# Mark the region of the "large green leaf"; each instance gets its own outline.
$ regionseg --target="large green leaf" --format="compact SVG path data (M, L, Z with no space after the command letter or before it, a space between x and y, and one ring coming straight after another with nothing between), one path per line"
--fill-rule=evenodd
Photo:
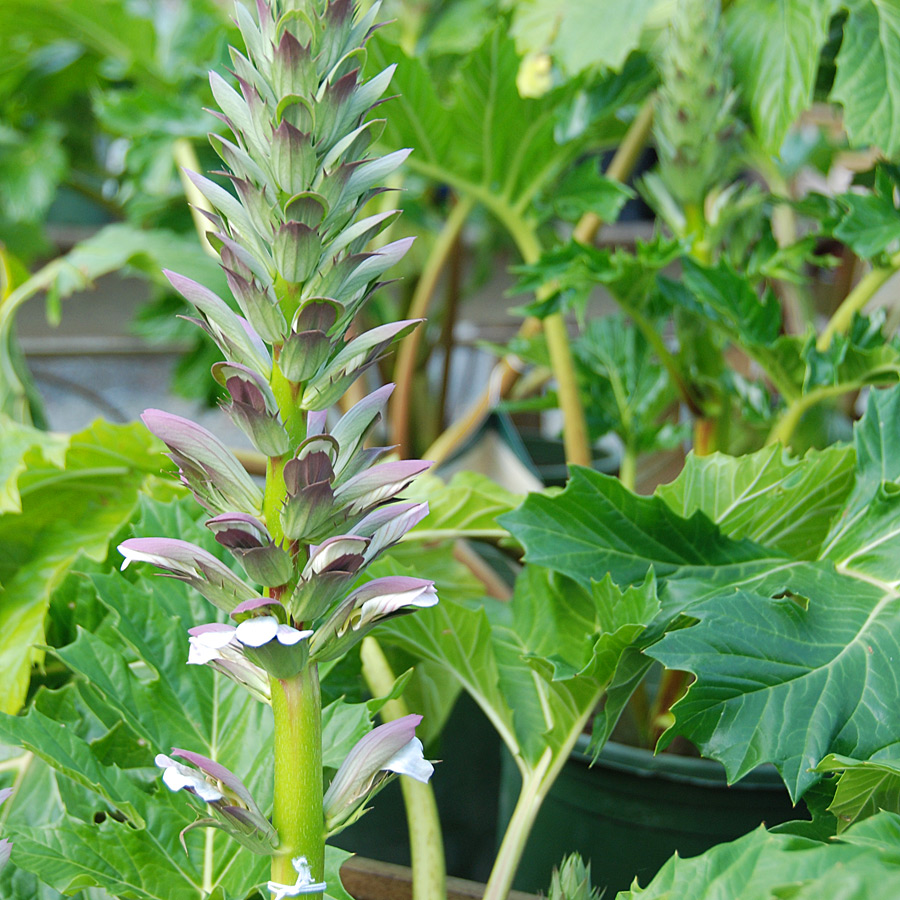
M824 563L798 565L784 575L784 597L776 599L758 589L717 595L706 590L706 600L692 605L689 612L701 621L695 627L669 634L648 652L668 666L694 672L699 678L675 708L676 722L672 733L688 734L710 754L724 762L731 778L739 777L757 762L772 761L779 767L793 796L798 796L817 777L808 770L829 752L862 759L886 754L900 743L900 728L889 711L900 702L892 661L900 652L900 605L897 601L897 535L900 530L900 505L894 500L900 473L900 456L891 437L900 425L900 390L871 393L866 414L855 430L855 486L833 515L831 528L818 555ZM806 457L806 465L821 464L825 475L830 469L824 456ZM797 505L798 516L806 514L802 504Z
M893 0L848 0L846 4L849 11L840 51L836 60L837 70L831 99L842 104L844 111L843 123L854 145L876 145L888 158L900 151L900 117L895 113L900 102L900 9Z
M505 608L496 608L493 634L502 692L513 709L515 729L526 757L535 763L548 747L557 754L569 751L573 728L580 730L587 716L592 713L602 692L617 673L624 654L637 643L660 607L652 579L643 585L621 591L608 578L586 590L549 571L528 565L517 580L513 601Z
M23 425L0 413L0 428L4 437L0 446L0 515L22 512L22 503L18 484L19 478L29 466L37 465L42 468L52 465L62 470L65 466L65 457L69 442L66 436L42 431L27 425Z
M646 652L670 668L693 672L698 678L674 708L675 724L661 741L665 746L677 733L688 736L708 755L723 763L732 782L762 762L774 762L795 800L819 777L809 769L830 751L863 758L900 746L900 732L891 713L899 701L891 658L900 653L900 607L875 585L838 575L825 565L805 564L792 572L788 596L773 600L767 593L737 590L691 606L691 615L700 621L693 627L672 632Z
M5 493L21 503L21 512L9 511L0 516L0 583L3 588L0 621L0 710L13 713L24 702L32 663L43 656L35 647L43 642L45 616L51 594L80 555L100 562L106 558L110 537L132 516L141 488L153 482L159 469L158 444L142 426L115 426L99 422L67 439L53 438L10 424L12 463ZM34 448L23 452L23 443L30 435ZM26 467L14 460L17 455Z
M674 481L657 489L656 494L673 510L686 519L700 510L732 538L747 538L800 559L816 559L836 512L843 507L853 484L855 455L850 447L835 447L795 459L779 446L771 446L738 458L718 453L703 457L689 456L683 470Z
M870 394L865 417L853 429L857 460L856 482L842 515L834 520L822 551L822 558L832 560L839 570L878 584L889 590L900 584L896 561L900 545L900 450L894 438L900 423L900 388L886 391L874 391Z
M777 154L790 127L811 103L821 48L826 41L833 4L830 0L745 0L730 5L727 14L727 40L737 85L743 98L747 102L755 129L765 147L770 153Z
M517 581L514 595L510 603L485 598L481 604L463 604L442 598L440 605L415 616L389 622L380 631L384 639L438 666L463 686L484 711L524 771L539 771L547 752L557 761L565 757L616 671L625 650L635 644L659 609L653 582L622 592L608 580L587 590L542 568L527 566Z
M560 572L586 586L609 573L615 583L624 586L642 582L652 568L659 579L691 576L697 578L725 572L737 582L790 561L787 556L746 540L730 540L702 512L683 519L659 497L640 497L625 489L615 478L574 466L565 491L553 497L532 493L519 509L500 518L502 523L526 549L525 561Z
M477 539L501 539L509 535L497 522L498 516L515 508L524 498L503 488L484 475L474 472L462 471L455 474L447 484L431 475L421 476L404 495L411 499L428 501L429 515L405 537L407 541L434 541L460 538Z
M694 740L705 754L721 761L733 781L761 762L775 762L795 798L821 777L810 770L829 751L862 759L889 754L900 742L900 729L892 712L900 702L893 661L900 656L900 606L897 602L897 535L900 531L900 508L895 501L900 459L892 437L900 426L900 389L871 394L866 416L857 427L855 451L837 449L792 462L770 449L740 461L725 458L690 462L682 479L652 498L637 497L602 475L576 468L565 491L553 497L531 495L520 509L501 519L525 547L527 561L567 574L585 585L608 572L619 585L636 584L652 570L657 577L663 614L654 626L658 634L686 613L696 624L671 631L645 652L670 668L693 672L698 678L674 709L675 724L662 740L665 745L678 733ZM856 458L853 488L848 481L848 461Z
M36 874L56 890L67 893L97 885L115 896L141 898L244 898L266 878L267 858L239 855L241 846L223 834L199 830L186 834L187 855L178 837L197 815L186 795L172 794L161 785L152 757L178 746L211 757L241 777L263 810L271 804L272 721L269 709L231 681L202 666L187 666L187 628L222 614L179 581L109 570L89 575L98 603L107 609L107 617L93 633L80 628L75 641L54 651L76 678L58 691L40 691L28 716L0 716L0 739L26 748L54 768L62 810L48 822L22 813L17 794L6 830L14 842L13 865ZM198 510L192 505L144 501L133 531L137 536L176 534L224 557L210 532L195 521ZM366 703L353 708L338 700L325 710L327 761L330 766L370 727L372 711ZM335 886L333 897L343 896Z
M689 859L671 858L646 887L633 886L631 890L619 894L619 900L732 900L786 900L790 898L846 900L889 900L900 892L900 867L896 858L884 852L879 844L900 822L897 816L885 812L845 833L846 842L824 843L791 835L770 833L760 828L735 841L719 845L699 856ZM869 843L849 842L867 825L873 837Z
M499 671L492 645L490 620L484 607L491 607L496 601L486 600L484 606L461 603L443 596L440 603L431 609L418 611L416 615L384 623L377 631L378 637L411 653L417 658L430 661L452 675L480 706L504 741L515 752L521 752L513 723L513 713L499 686Z

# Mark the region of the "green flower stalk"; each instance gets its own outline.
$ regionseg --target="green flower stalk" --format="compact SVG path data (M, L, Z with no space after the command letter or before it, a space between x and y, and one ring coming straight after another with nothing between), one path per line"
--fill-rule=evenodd
M700 210L710 189L726 180L733 161L737 124L734 111L736 97L732 87L732 73L724 48L720 23L720 3L716 0L676 0L667 41L659 62L661 81L653 128L659 154L660 174L671 195L685 211Z
M347 339L350 328L386 270L403 256L412 241L403 238L369 253L366 245L396 217L396 210L365 217L361 211L408 154L405 150L378 157L370 152L384 122L370 116L390 84L392 67L364 82L361 73L378 6L359 16L350 0L257 0L253 12L239 2L235 13L246 51L230 51L236 87L214 72L210 83L227 133L210 137L227 170L218 174L229 186L195 173L186 174L212 207L210 242L218 255L240 314L208 288L175 273L166 273L226 358L212 372L229 395L223 409L268 460L266 485L262 491L223 444L193 422L154 409L143 414L146 425L165 442L186 486L212 515L207 525L241 565L244 579L197 546L172 538L131 539L120 546L125 562L147 561L195 588L236 622L199 624L190 629L190 664L210 665L271 705L274 717L274 808L271 827L236 777L216 763L181 750L171 752L197 765L214 782L161 754L169 785L184 789L209 806L213 817L199 822L224 829L258 852L274 854L269 889L277 898L324 892L325 835L360 815L368 796L394 771L425 779L432 773L413 734L417 719L373 733L353 750L326 795L323 782L321 702L317 664L345 653L380 621L437 603L433 583L419 578L385 578L355 585L367 566L427 514L427 506L395 499L430 462L386 460L391 448L367 446L393 388L381 386L330 425L327 410L397 340L416 327L418 321L391 322Z

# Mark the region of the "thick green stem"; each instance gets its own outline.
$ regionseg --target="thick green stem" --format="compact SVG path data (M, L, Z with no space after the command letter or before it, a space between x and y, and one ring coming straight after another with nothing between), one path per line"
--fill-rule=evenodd
M281 522L281 509L286 496L286 489L283 474L285 460L280 457L267 459L265 488L263 503L263 518L270 535L276 544L280 544L284 538Z
M551 766L554 761L552 751L548 748L534 769L523 776L523 782L518 799L495 860L484 894L484 900L504 900L508 895L536 818L547 792L555 779L556 772L550 777Z
M771 430L766 440L767 445L778 443L788 446L796 429L805 413L816 404L827 399L844 395L861 388L864 384L857 382L852 382L835 385L820 387L798 397L788 405Z
M553 371L556 378L560 408L563 414L563 435L567 463L587 466L591 465L591 453L586 418L578 385L571 348L564 318L561 313L553 313L542 321ZM541 254L541 246L534 229L527 221L505 208L500 212L493 210L501 220L514 240L525 262L529 264L537 261Z
M592 699L584 705L582 714L572 727L564 743L553 751L548 747L533 767L523 765L521 759L517 760L523 780L518 799L498 852L482 900L506 900L533 826L543 801L569 757L577 740L603 694L601 689Z
M296 448L306 437L306 423L304 411L300 408L297 399L299 386L289 381L280 370L276 351L270 383L292 447ZM283 539L280 517L280 511L286 496L286 489L283 476L283 469L286 461L284 457L272 457L267 460L263 512L265 523L274 541L279 544Z
M425 457L439 462L444 460L472 434L497 402L511 390L520 374L514 358L508 356L503 359L494 371L487 388L460 420L454 423L426 450ZM607 170L607 177L624 182L630 174L648 137L653 118L653 101L648 99L630 126ZM430 177L445 181L462 194L469 194L497 215L496 198L482 186L449 175L441 167L412 161L411 167ZM594 213L586 213L574 228L573 237L582 244L591 242L603 221ZM526 338L534 336L539 329L539 321L529 317L523 324L518 336Z
M431 783L423 783L401 776L400 784L407 816L413 881L412 886L413 900L446 900L446 871L442 830ZM389 693L395 682L395 676L380 646L373 637L365 637L360 650L363 675L372 693L378 697ZM387 702L381 711L382 718L389 722L410 713L401 697Z
M417 319L426 317L440 276L465 222L475 205L473 197L464 196L455 204L430 252L412 298L407 318ZM409 456L410 409L417 356L422 337L422 328L417 328L402 341L399 347L394 379L397 385L392 400L391 422L392 436L391 443L399 446L401 459Z
M280 843L279 854L272 858L271 879L279 884L293 884L297 878L291 860L299 855L307 858L314 880L321 880L324 874L325 830L324 826L323 797L321 697L317 668L313 664L298 675L286 680L270 677L271 696L274 719L274 792L273 823L278 832Z
M623 486L630 491L634 492L636 483L636 469L637 455L635 449L630 443L626 443L624 448L622 457L619 468L619 479Z
M544 331L553 370L556 377L559 402L563 417L563 434L566 463L590 467L592 459L586 417L578 385L573 356L564 318L559 312L547 317L544 321Z

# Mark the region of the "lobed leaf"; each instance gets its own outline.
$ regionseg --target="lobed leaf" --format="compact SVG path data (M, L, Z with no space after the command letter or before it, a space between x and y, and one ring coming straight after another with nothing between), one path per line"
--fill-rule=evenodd
M773 154L778 154L787 133L796 120L812 103L820 52L827 38L833 3L829 0L746 0L730 7L726 15L727 41L737 82L749 109L755 129L766 149Z
M890 158L900 150L900 117L896 114L900 100L900 11L891 0L849 0L846 4L849 13L836 63L837 70L830 98L844 107L843 122L852 143L857 146L874 145Z

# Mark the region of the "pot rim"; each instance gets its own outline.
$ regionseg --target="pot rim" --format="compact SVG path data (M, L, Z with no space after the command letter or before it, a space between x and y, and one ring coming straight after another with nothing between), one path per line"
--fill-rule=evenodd
M609 741L603 747L596 761L589 750L590 738L587 734L580 736L572 753L572 758L588 766L596 765L642 777L656 777L671 781L718 789L728 787L738 790L769 790L786 792L786 788L775 766L771 762L757 766L738 781L729 786L724 766L717 761L700 757L689 757L663 753L655 754L650 750Z

